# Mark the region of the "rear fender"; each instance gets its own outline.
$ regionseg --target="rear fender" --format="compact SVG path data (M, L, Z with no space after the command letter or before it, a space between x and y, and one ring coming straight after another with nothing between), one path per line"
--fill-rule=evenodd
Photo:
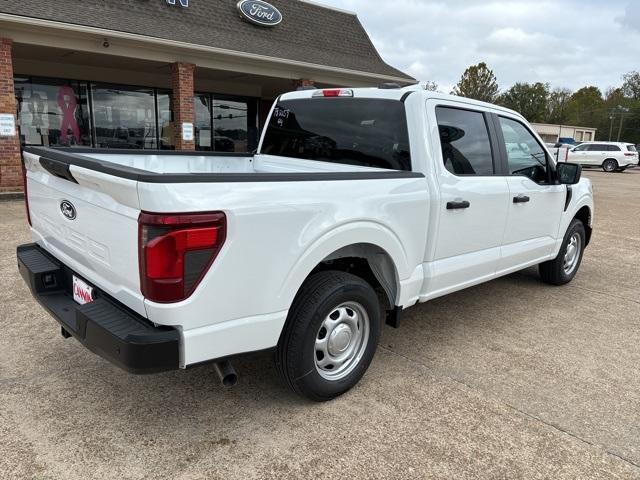
M296 294L302 284L311 272L324 260L335 252L346 247L356 244L371 244L385 251L393 262L397 279L398 290L396 298L400 298L401 281L411 275L408 259L402 244L395 234L385 226L374 222L356 222L342 225L324 234L308 246L297 260L288 275L279 294L279 298L287 305L291 305Z

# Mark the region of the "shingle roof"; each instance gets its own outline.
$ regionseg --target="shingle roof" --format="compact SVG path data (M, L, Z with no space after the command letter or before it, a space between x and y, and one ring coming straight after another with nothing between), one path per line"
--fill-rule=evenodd
M236 8L237 0L190 0L188 8L167 5L166 0L21 0L0 2L0 12L5 13L106 29L273 57L403 78L413 80L410 76L386 64L380 57L356 15L297 0L270 0L281 12L284 20L278 25L271 28L260 27L241 20Z

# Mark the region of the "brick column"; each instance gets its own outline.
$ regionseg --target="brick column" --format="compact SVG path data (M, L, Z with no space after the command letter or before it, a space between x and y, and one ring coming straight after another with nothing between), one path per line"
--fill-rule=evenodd
M187 141L182 139L182 123L194 123L194 82L193 77L195 66L194 64L175 62L171 67L173 93L172 98L173 122L173 131L174 145L176 150L195 150L195 140Z
M8 137L0 136L0 193L5 192L21 192L23 183L18 130L16 125L16 135L12 137ZM11 114L15 116L16 112L16 102L13 77L12 52L12 39L0 38L0 113L5 114Z
M314 80L309 79L305 78L300 78L302 79L293 80L293 90L304 87L315 87L315 85Z

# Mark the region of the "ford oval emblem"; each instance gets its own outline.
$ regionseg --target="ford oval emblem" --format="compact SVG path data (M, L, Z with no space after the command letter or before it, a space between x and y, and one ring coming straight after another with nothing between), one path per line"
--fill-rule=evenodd
M62 213L66 218L70 220L74 220L76 217L76 210L73 204L67 200L63 200L60 204L60 209Z
M278 25L282 20L282 15L278 9L272 5L262 0L242 0L237 3L237 8L243 18L248 21L257 25L268 27L272 27Z

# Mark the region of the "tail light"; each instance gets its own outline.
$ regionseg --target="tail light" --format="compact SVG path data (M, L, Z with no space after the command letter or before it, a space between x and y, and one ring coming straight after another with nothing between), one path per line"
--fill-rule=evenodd
M31 221L29 205L28 201L27 182L27 171L23 160L22 167L23 189L24 198L26 214L29 225L32 226L32 221Z
M221 212L174 214L159 214L142 212L139 217L139 261L141 290L144 297L155 302L166 303L181 301L189 297L196 288L212 264L225 241L226 233L226 215Z
M636 156L636 153L630 152L625 152L624 155L627 156Z

